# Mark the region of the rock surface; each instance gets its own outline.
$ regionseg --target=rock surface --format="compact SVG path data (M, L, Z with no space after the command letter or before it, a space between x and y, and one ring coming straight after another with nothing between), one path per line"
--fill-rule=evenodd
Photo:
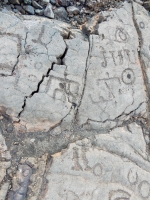
M150 18L148 12L142 7L141 2L135 2L125 2L118 8L99 13L78 29L74 29L70 24L52 19L41 18L36 16L15 14L8 12L0 12L0 135L0 199L17 200L112 200L150 200L150 153L149 149L150 111L150 58L149 54L150 48ZM45 6L50 6L52 12L52 5L45 1L41 3L37 1L30 2L25 1L28 7L35 4L40 16L40 11L44 12ZM69 8L57 8L55 14L59 11L67 12L73 5L67 1L56 1L57 5L62 5ZM89 8L94 5L87 1ZM78 13L69 13L75 15Z

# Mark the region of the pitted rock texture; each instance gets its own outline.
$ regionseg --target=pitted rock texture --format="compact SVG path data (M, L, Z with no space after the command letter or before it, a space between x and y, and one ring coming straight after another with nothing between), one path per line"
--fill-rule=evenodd
M120 8L115 8L110 11L100 13L103 20L90 24L88 34L78 29L73 29L69 24L50 19L16 15L9 13L0 13L0 118L1 136L0 134L1 154L0 199L17 200L115 200L150 200L150 153L149 149L150 111L149 97L150 93L150 80L149 70L150 66L149 47L149 27L150 19L148 13L138 2L124 2ZM94 26L96 31L92 32Z

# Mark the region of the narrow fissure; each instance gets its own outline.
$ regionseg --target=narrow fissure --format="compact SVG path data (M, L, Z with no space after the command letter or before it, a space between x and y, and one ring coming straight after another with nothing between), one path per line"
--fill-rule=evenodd
M50 73L51 70L53 70L53 67L55 63L52 63L52 64L51 68L49 68L46 74L47 75L43 75L41 81L38 83L37 88L36 90L32 92L29 96L26 96L24 100L24 104L23 104L21 112L18 114L18 118L19 118L24 110L24 109L26 105L26 100L29 98L33 97L34 95L35 94L39 92L40 86L43 82L45 77L48 77Z
M93 44L93 37L92 40L92 45L91 45L90 41L90 37L89 35L88 40L89 45L88 54L86 60L86 65L85 69L84 78L83 88L80 100L78 105L77 106L76 112L75 113L74 120L76 123L77 119L78 110L81 104L85 90L87 77L88 66L89 68L88 63L91 50L91 47Z
M138 36L139 42L139 46L140 50L138 51L138 55L140 63L143 76L144 84L146 88L146 91L145 91L147 95L148 99L147 105L148 113L148 118L147 123L148 121L148 126L150 126L150 106L149 101L150 93L149 88L147 82L148 84L148 81L145 69L146 69L145 66L144 61L142 60L141 49L142 45L143 47L143 43L142 34L137 24L135 17L134 7L133 3L134 3L132 0L132 16L134 25Z

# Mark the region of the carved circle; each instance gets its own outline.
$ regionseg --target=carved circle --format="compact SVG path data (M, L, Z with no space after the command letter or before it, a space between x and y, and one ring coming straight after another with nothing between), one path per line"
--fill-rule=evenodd
M144 22L140 22L139 25L142 30L143 28L144 30L145 26Z
M94 165L93 170L94 175L96 176L100 176L102 173L102 168L100 163L96 163L98 164Z
M126 42L128 38L128 35L126 31L122 28L117 28L116 31L115 36L117 41L120 42Z
M138 180L138 176L137 171L135 168L131 168L129 171L128 175L128 179L131 184L136 184Z
M133 84L135 80L135 76L133 70L129 68L125 69L122 73L122 80L125 84L130 85L128 84Z
M110 191L109 196L109 200L130 200L131 195L127 192L123 190L117 189L119 190L114 191Z
M36 69L41 69L43 67L42 63L36 63L35 66Z
M142 181L139 185L139 187L138 185L139 191L140 193L143 198L148 198L150 195L150 184L146 181Z

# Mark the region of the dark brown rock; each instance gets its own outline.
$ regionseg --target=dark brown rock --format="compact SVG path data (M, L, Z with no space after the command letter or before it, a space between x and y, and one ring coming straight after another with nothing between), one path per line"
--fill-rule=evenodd
M70 1L68 0L56 0L57 5L63 6L66 7L70 5Z

